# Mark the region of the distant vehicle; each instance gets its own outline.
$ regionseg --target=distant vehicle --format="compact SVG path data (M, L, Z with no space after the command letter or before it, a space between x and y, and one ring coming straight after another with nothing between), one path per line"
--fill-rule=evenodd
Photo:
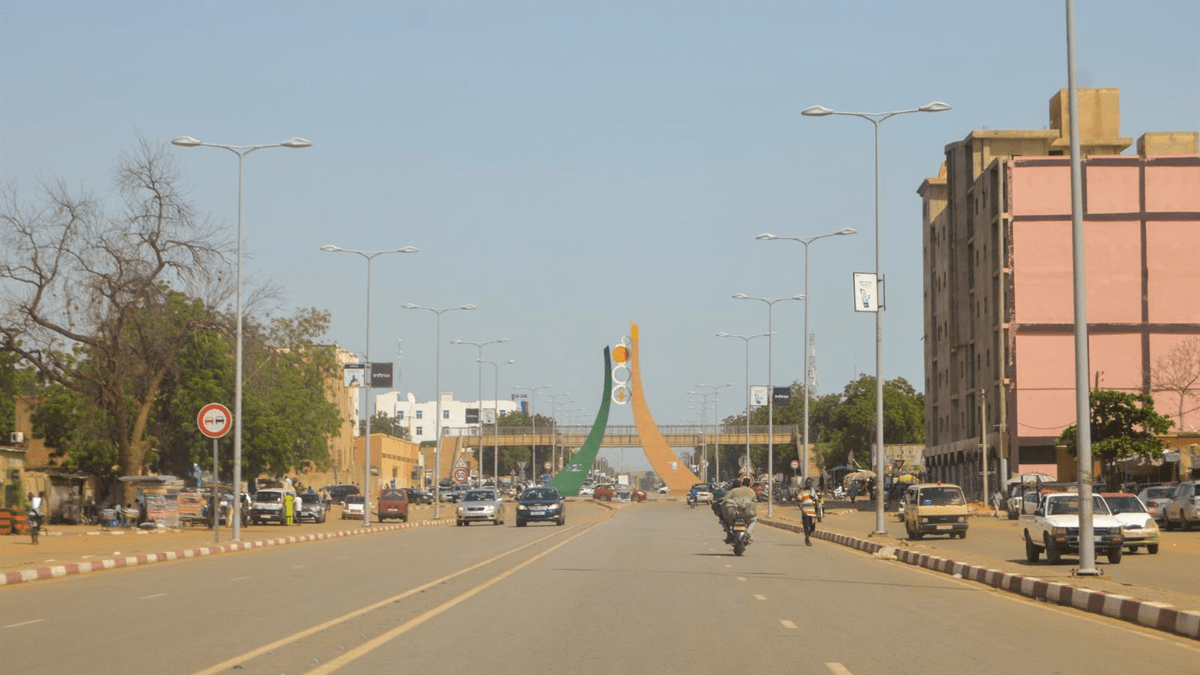
M516 525L523 528L528 522L547 521L552 521L560 526L565 524L565 500L555 487L533 487L523 491L518 498L516 509Z
M1161 527L1165 524L1165 506L1173 497L1176 487L1172 485L1147 486L1138 495L1139 499L1145 504L1148 512Z
M594 486L584 485L579 490L579 495L581 496L594 495Z
M693 508L698 504L711 504L714 500L712 488L708 483L696 483L691 486L687 496L687 504Z
M617 490L613 498L614 501L623 502L640 502L645 501L647 497L646 493L638 489L627 486L620 486Z
M359 494L360 490L356 485L350 484L336 484L325 486L322 490L329 494L331 502L340 504L344 502L346 496L353 494Z
M302 500L301 507L297 517L298 522L302 522L325 523L327 515L327 504L321 500L318 494L314 492L307 492L299 496Z
M670 487L665 485L661 487L656 491L660 494L670 494Z
M1136 553L1140 546L1145 546L1150 554L1157 554L1159 544L1159 528L1148 512L1146 505L1135 495L1127 493L1101 493L1114 517L1121 522L1125 546L1130 553Z
M1037 562L1043 551L1049 564L1058 564L1063 553L1079 553L1080 507L1080 495L1072 492L1055 492L1042 495L1032 515L1023 513L1018 518L1028 562ZM1093 494L1092 517L1094 543L1096 554L1106 553L1109 563L1118 564L1121 560L1124 541L1121 522L1112 516L1106 501L1098 494Z
M405 488L408 498L409 504L432 504L434 499L432 493L416 488Z
M960 486L947 483L923 483L910 485L905 489L904 500L904 523L909 539L918 540L928 534L945 534L951 537L966 538L968 529L968 509L966 500Z
M363 495L359 494L351 494L346 496L342 504L341 519L363 518L365 507L365 499Z
M467 489L459 500L456 515L456 526L466 526L479 521L490 522L494 525L503 525L506 508L499 493L493 488Z
M259 489L254 495L251 506L250 519L251 523L256 524L267 522L274 522L280 524L286 524L285 507L285 501L288 495L295 501L297 495L291 490L275 488Z
M1184 531L1189 531L1194 523L1200 522L1200 482L1194 481L1184 481L1179 483L1171 500L1166 505L1164 515L1164 529L1172 530L1178 527Z
M599 501L612 501L616 494L616 488L611 484L600 484L595 486L592 495L594 500Z
M386 489L381 492L377 502L377 510L378 520L381 522L389 518L396 518L404 522L408 521L409 500L408 493L403 489Z

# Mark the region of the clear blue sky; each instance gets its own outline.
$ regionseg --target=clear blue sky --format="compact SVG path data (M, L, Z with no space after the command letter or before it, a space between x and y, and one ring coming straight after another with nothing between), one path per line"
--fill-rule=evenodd
M439 307L471 303L480 309L444 315L441 388L467 400L477 396L477 349L447 342L511 339L485 349L486 359L519 361L501 370L502 397L516 386L554 385L546 393L570 392L590 418L599 406L601 352L639 323L647 399L660 424L700 421L686 404L695 383L734 384L720 400L721 417L744 408L746 371L744 344L714 334L766 332L766 306L729 296L785 297L803 292L803 249L798 243L754 241L761 232L803 237L854 226L860 234L818 241L812 249L810 330L816 334L820 393L836 392L860 372L874 373L874 319L851 311L851 273L874 268L873 127L859 118L802 118L799 110L817 104L848 111L904 110L938 99L954 105L951 112L895 118L883 125L882 268L890 283L884 325L884 374L923 386L919 183L938 169L944 146L979 128L1045 128L1050 95L1066 86L1065 3L1042 0L824 3L659 1L249 2L46 2L0 3L0 174L32 199L40 177L61 176L69 185L108 194L107 170L142 137L164 143L182 134L217 143L262 145L301 135L314 143L308 150L268 149L248 157L244 217L248 276L283 286L289 306L332 310L330 340L360 352L365 342L364 262L356 256L321 253L322 244L370 250L416 245L420 254L377 258L373 268L371 360L393 360L403 339L400 390L428 400L434 389L434 315L399 309L406 302ZM1077 2L1078 84L1120 88L1122 135L1200 129L1200 3L1189 0ZM235 227L238 160L223 150L175 148L195 204ZM773 381L780 385L802 379L802 304L776 304ZM750 380L767 384L766 341L750 348ZM619 409L611 422L632 423L628 409ZM485 367L485 397L492 397L491 366Z

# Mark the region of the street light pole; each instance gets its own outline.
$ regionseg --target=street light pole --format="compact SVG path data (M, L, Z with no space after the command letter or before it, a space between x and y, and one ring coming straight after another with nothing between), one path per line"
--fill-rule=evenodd
M499 365L517 365L516 361L511 359L504 362L482 361L480 362L492 364L494 368L494 383L495 415L493 423L494 427L493 468L493 479L497 490L499 489L498 468L498 420L500 415L498 408L498 383ZM482 444L482 421L481 423L481 446Z
M327 252L340 252L356 254L364 258L367 262L366 307L366 341L364 359L366 368L364 372L365 388L364 416L366 420L365 430L364 494L363 527L370 527L371 461L371 423L372 407L371 394L373 374L369 355L370 341L371 262L374 258L381 255L393 253L414 253L419 251L416 247L408 246L399 249L375 251L367 251L347 249L330 244L322 246L320 250Z
M809 307L810 303L809 286L809 246L812 242L825 237L851 235L856 234L857 230L853 228L844 228L836 232L808 237L781 237L768 233L761 234L755 239L762 240L786 240L797 241L804 245L805 259L804 296L805 300L804 313L804 337L803 341L804 349L804 373L803 382L804 386L803 407L803 448L801 460L802 464L802 478L807 481L809 474L809 410L811 357L809 339Z
M509 341L507 337L496 340L480 342L473 342L456 339L451 341L451 345L469 345L476 346L478 350L478 388L479 394L477 415L479 427L479 487L483 487L483 475L484 473L482 461L483 428L482 413L483 408L482 389L482 379L483 347L490 344L499 344L506 343Z
M768 472L770 476L768 494L768 517L773 516L774 471L773 456L773 401L774 397L772 375L773 331L773 305L778 302L793 300L803 300L807 307L807 296L801 295L783 298L760 298L749 296L743 293L739 293L731 296L735 299L748 299L764 302L768 308L768 447Z
M857 117L872 122L874 130L875 169L874 173L875 229L875 274L878 286L882 288L880 233L880 125L886 120L899 115L922 112L940 112L950 110L951 105L938 101L934 101L918 108L892 111L866 113L860 112L837 111L821 106L812 106L802 111L801 115L818 117L834 115ZM876 529L874 534L885 534L883 489L884 457L882 346L883 336L882 317L885 307L881 292L876 315L876 495Z
M551 415L553 423L552 440L551 459L552 471L557 471L559 467L557 442L558 438L558 418L561 405L558 401L559 398L570 396L570 392L564 392L554 395L545 395L550 399L551 405ZM573 400L567 403L573 403Z
M746 445L743 472L751 472L750 455L750 410L751 406L750 393L749 366L749 344L752 339L763 337L768 337L770 333L751 335L738 335L722 332L717 334L717 337L736 338L742 339L745 343L746 359L745 369L746 375L746 416L745 435Z
M454 307L442 308L434 308L419 306L412 303L403 304L402 309L416 309L434 312L436 318L435 365L435 452L433 489L434 497L434 520L438 519L440 515L440 475L441 435L441 403L440 380L440 320L443 313L456 310L464 310L469 311L477 308L471 304Z
M718 423L719 419L718 406L719 408L719 397L721 390L732 386L732 382L721 385L708 385L701 383L697 383L696 388L711 389L710 395L714 396L713 411L714 435L718 435L714 446L714 482L720 484L720 473L719 452L720 448Z
M537 469L536 462L536 426L535 403L537 392L543 389L549 388L553 385L545 385L537 387L523 387L518 385L512 388L516 390L525 390L530 392L530 417L532 424L531 457L531 485L535 483L535 478Z
M229 150L238 156L239 164L238 181L236 291L236 338L234 422L234 442L232 483L234 496L231 515L232 529L231 536L234 541L240 540L242 432L243 366L243 320L242 301L243 257L243 206L244 164L245 156L256 150L279 147L298 149L311 147L312 143L306 139L296 137L280 143L243 146L203 142L190 136L180 136L170 141L174 145L187 148L196 147L211 147Z

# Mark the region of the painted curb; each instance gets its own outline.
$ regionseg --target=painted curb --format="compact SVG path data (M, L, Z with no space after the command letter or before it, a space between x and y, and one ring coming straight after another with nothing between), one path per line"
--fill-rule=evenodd
M158 563L246 550L395 531L430 526L451 524L453 520L442 519L389 525L375 525L368 529L339 531L252 541L246 541L180 550L112 558L82 563L71 563L3 573L0 577L0 586L2 586L100 571Z
M1126 621L1150 628L1170 632L1194 639L1200 639L1200 612L1183 610L1170 605L1123 596L1073 585L1047 581L1039 578L976 566L901 548L864 540L842 534L818 530L811 536L872 554L884 548L893 548L898 561L970 580L1012 593ZM760 519L764 524L797 533L803 533L801 524L765 519Z

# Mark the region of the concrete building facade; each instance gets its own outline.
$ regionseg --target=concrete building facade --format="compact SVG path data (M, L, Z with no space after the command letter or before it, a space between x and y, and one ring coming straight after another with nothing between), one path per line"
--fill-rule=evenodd
M418 443L435 441L437 401L410 401L396 390L375 396L375 410L402 421L409 432L409 438ZM492 411L498 410L498 415L503 416L519 409L520 403L516 400L456 401L452 392L441 392L442 437L477 433L479 425L475 422L467 423L467 409L481 409L484 420L490 426Z
M933 477L958 483L979 496L984 446L988 448L989 481L1028 471L1057 472L1055 438L1075 421L1072 229L1067 92L1063 89L1051 98L1049 130L976 131L944 148L946 159L938 176L925 179L918 191L923 203L924 347L927 450L925 462ZM1080 90L1080 143L1082 152L1089 361L1094 387L1153 394L1160 413L1175 411L1177 395L1155 390L1151 376L1155 361L1184 339L1200 334L1200 160L1197 132L1146 133L1137 140L1136 154L1121 155L1133 142L1119 134L1119 93L1114 89ZM1183 432L1200 426L1200 413L1171 415Z

